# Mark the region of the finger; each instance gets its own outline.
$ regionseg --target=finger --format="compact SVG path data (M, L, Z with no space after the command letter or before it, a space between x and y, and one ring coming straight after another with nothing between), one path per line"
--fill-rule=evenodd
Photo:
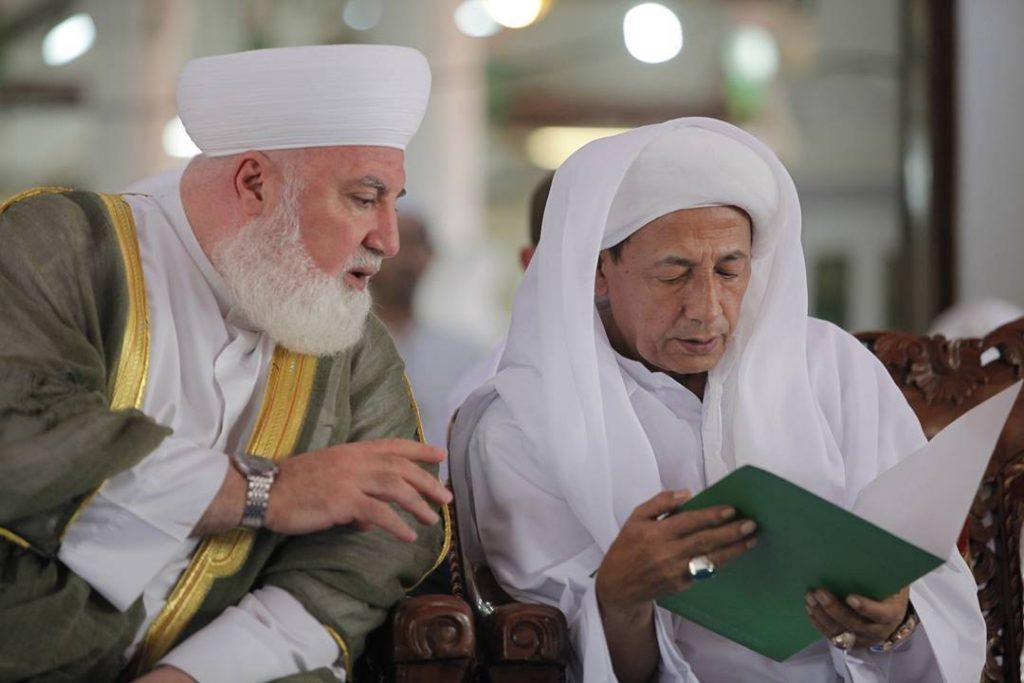
M862 637L876 633L877 625L873 622L864 619L844 603L840 601L831 593L822 589L814 590L812 594L820 609L830 618L841 626L840 631L850 630Z
M691 496L689 490L663 491L637 506L630 515L630 519L654 520L671 513L680 505L687 501Z
M695 535L703 531L727 528L727 523L735 519L736 513L735 509L729 506L715 506L699 510L685 511L666 519L661 522L663 532L675 538L682 538ZM731 541L736 537L725 533L727 543ZM751 520L737 520L736 525L745 522Z
M436 476L407 460L393 460L393 466L397 474L417 491L438 505L442 505L451 501L451 493L447 488Z
M830 639L842 632L840 631L835 631L833 625L827 624L818 617L818 612L813 608L809 606L806 606L807 615L811 623L824 637Z
M446 459L446 454L444 450L421 442L405 439L389 438L360 442L360 445L370 448L372 452L383 454L390 454L414 461L428 463L439 463Z
M861 595L851 595L846 598L846 604L865 620L878 624L888 624L902 619L906 612L906 601L900 599L899 593L883 601L875 601Z
M439 521L439 516L417 491L399 476L382 476L373 480L363 491L368 494L386 503L391 501L410 513L422 524L433 525Z
M407 542L414 542L417 538L417 534L388 504L370 497L366 497L359 506L359 513L356 521L358 525L368 525L380 528L390 533L399 540Z
M834 619L814 598L813 593L810 593L805 596L806 610L813 623L818 627L820 631L828 637L834 636L851 629Z

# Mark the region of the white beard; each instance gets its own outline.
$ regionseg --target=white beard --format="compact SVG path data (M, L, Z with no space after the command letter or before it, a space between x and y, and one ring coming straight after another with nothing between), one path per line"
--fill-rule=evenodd
M342 278L345 272L359 266L380 267L381 257L361 247L336 277L329 276L317 268L302 242L297 211L298 183L287 182L280 206L273 214L254 218L233 236L224 240L213 251L211 259L229 289L235 308L255 326L270 335L275 341L296 352L321 356L335 354L349 348L361 338L372 300L369 289L357 290L346 285Z

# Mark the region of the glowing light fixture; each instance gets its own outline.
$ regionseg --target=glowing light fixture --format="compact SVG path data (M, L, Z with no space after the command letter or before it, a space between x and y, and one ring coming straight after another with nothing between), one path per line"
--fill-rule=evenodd
M534 165L546 169L554 169L561 165L570 155L584 145L594 140L623 132L629 129L608 127L542 127L531 132L527 138L526 145L527 156Z
M44 62L50 66L58 66L72 62L87 52L94 44L96 32L95 25L90 15L85 13L79 13L66 19L51 29L44 38L42 44L42 54Z
M454 21L461 32L472 37L486 37L498 33L501 29L501 25L494 20L484 7L482 0L464 0L456 9L454 13Z
M379 22L383 13L383 6L381 0L348 0L342 14L342 19L348 26L356 30L363 31L373 29Z
M777 75L779 63L779 52L777 42L769 31L761 26L751 25L744 25L736 28L726 43L725 64L730 73L745 81L758 84L768 82Z
M483 7L494 21L507 28L522 28L528 26L536 21L546 9L547 0L482 0Z
M630 54L638 60L647 63L659 63L674 58L681 51L683 44L683 35L681 23L675 13L663 5L654 2L636 5L627 12L623 21L623 34L626 47Z
M186 131L179 117L176 116L165 125L162 136L162 142L165 153L169 156L177 158L190 158L196 156L201 151L194 143Z

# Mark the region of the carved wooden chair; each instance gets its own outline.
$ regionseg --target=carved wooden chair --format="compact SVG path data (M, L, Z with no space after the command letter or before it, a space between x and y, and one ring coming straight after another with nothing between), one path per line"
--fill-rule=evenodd
M1024 393L1016 403L998 443L974 501L965 528L965 555L974 573L988 632L988 653L981 681L1021 681L1020 658L1022 651L1022 589L1020 551L1021 524L1024 519L1024 419ZM884 364L918 416L929 439L964 412L1024 376L1024 317L1001 327L981 339L946 339L942 336L927 337L897 332L866 332L857 335Z
M393 607L385 624L370 634L364 654L356 664L353 678L358 683L398 682L403 683L470 683L477 680L477 650L476 625L472 609L459 592L453 591L457 586L453 566L458 564L457 532L454 527L455 511L450 505L447 513L452 525L452 539L444 566L438 568L419 585L412 596L405 598Z
M453 545L453 592L467 601L472 608L477 628L478 657L477 661L479 680L494 683L564 683L569 650L568 627L564 614L556 608L546 605L516 602L500 587L486 563L481 551L473 516L465 511L460 515L453 500L453 525L455 529L455 541ZM457 489L455 499L469 500ZM453 476L453 488L458 486Z

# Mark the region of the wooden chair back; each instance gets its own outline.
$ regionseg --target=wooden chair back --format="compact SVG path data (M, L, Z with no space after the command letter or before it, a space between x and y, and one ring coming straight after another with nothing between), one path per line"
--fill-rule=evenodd
M1022 590L1020 548L1021 529L1024 518L1024 416L1024 396L1022 392L1001 435L966 521L963 550L977 581L979 598L988 631L988 654L981 681L1021 681L1022 640ZM947 339L940 335L931 337L891 331L861 333L856 335L884 364L918 416L929 439L961 414L1020 379L1024 373L1024 317L1005 325L982 338Z

